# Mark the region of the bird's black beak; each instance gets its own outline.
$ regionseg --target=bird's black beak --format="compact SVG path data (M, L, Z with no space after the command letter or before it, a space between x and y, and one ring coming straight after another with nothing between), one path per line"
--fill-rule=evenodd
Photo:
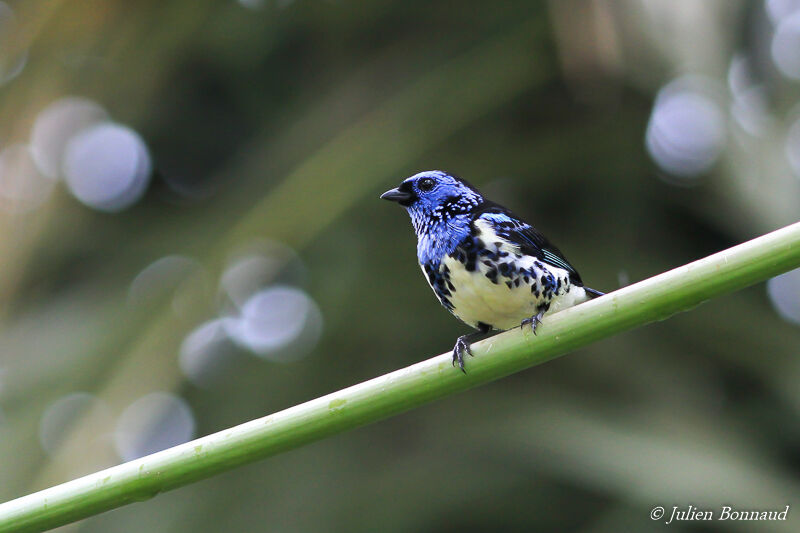
M411 199L413 195L412 193L403 191L398 188L394 188L382 194L379 198L400 203L407 202Z

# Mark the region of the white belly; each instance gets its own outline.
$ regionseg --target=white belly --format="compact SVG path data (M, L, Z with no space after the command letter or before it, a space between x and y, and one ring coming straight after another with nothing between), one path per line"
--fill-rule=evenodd
M486 274L493 268L481 262L476 265L476 270L469 272L463 263L449 256L444 257L439 270L449 269L449 280L454 288L448 298L452 306L452 313L469 325L477 328L479 323L487 324L494 329L508 329L519 326L523 320L538 314L541 304L549 304L549 311L553 312L582 302L588 299L583 287L570 286L568 282L569 276L565 270L547 266L548 270L557 280L561 280L560 287L548 297L544 296L540 279L544 272L534 265L536 259L526 256L512 256L506 259L527 270L525 274L505 276L497 275L495 284Z

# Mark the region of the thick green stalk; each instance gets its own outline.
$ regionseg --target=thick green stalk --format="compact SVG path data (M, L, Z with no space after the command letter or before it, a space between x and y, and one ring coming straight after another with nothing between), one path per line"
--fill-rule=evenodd
M800 266L800 222L695 262L619 290L606 296L547 317L533 336L529 330L515 329L474 344L475 357L468 360L466 376L451 366L451 355L446 353L394 372L262 418L2 504L0 508L0 531L35 531L54 527L136 501L146 500L157 494L322 438L393 415L547 361L598 339L687 310L713 297L739 289Z

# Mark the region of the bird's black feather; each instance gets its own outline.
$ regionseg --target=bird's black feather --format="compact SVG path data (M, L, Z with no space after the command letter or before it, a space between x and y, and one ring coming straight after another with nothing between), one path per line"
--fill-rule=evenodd
M568 261L560 250L550 242L537 230L508 209L491 201L486 200L474 211L476 219L485 213L503 215L504 217L502 221L494 223L494 229L500 236L519 247L524 254L535 257L545 263L566 270L570 275L570 281L577 286L584 286L580 276L576 270Z

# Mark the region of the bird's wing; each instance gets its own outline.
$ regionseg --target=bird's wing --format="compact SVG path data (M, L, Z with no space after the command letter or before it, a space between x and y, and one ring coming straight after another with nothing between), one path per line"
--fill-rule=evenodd
M487 203L480 212L476 212L476 220L486 221L497 235L520 249L522 253L535 257L545 263L569 272L572 282L582 286L580 277L576 270L566 259L559 249L553 245L540 233L532 226L519 218L505 208L496 204Z

